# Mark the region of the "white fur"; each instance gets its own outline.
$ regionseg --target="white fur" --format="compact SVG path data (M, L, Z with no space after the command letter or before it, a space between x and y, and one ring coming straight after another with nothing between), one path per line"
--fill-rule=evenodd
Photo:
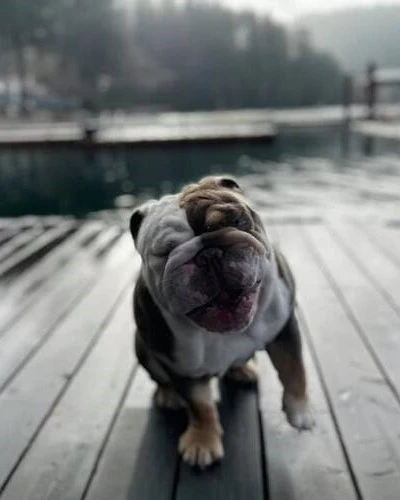
M285 393L283 397L283 409L286 414L288 422L294 427L299 430L309 430L313 428L315 424L314 418L311 412L308 402L306 398L302 399L297 399L291 394Z

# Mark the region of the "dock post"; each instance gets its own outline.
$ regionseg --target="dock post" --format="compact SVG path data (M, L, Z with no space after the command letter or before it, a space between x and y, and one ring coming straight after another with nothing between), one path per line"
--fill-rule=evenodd
M353 100L353 79L351 75L347 73L344 77L343 81L342 96L343 110L344 122L347 123L349 122L352 116L351 111L351 107Z
M376 115L376 92L377 88L376 75L377 64L372 62L368 64L367 69L366 94L367 115L367 119L371 120L375 119Z

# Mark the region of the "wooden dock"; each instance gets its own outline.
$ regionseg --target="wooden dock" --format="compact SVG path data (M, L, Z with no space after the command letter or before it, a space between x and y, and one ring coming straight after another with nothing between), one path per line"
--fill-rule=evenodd
M400 140L400 121L388 122L377 120L362 120L352 123L352 130L357 133L369 137L374 137L378 138L396 140Z
M361 123L366 117L366 109L364 105L355 104L344 107L338 105L288 109L251 109L193 112L170 112L114 115L102 114L96 120L82 121L30 121L0 122L0 148L13 149L36 149L77 148L106 150L181 147L197 145L217 146L241 143L270 143L283 131L302 129L315 129L336 127L341 126L350 119L355 121L354 130L362 134L366 128L371 131L371 126ZM379 105L379 119L400 119L400 105L383 105Z
M359 120L365 117L365 107L361 105L353 105L344 110L342 106L317 106L310 108L280 109L251 109L204 112L166 112L150 114L100 115L97 120L81 123L74 121L53 122L49 121L22 121L0 123L0 147L8 149L78 147L93 149L99 148L106 149L129 148L136 149L152 147L183 147L195 144L208 145L219 145L237 143L268 143L274 140L280 131L302 128L336 127L342 125L345 119L350 118ZM400 107L393 105L387 106L381 105L380 114L386 117L400 116Z
M63 218L0 220L0 409L0 500L172 500L229 500L378 500L399 500L400 482L400 226L321 216L307 219L280 216L274 219L264 214L270 230L288 256L298 282L300 317L305 341L304 350L317 428L311 433L299 433L289 427L280 409L281 388L264 352L257 356L261 377L258 391L222 386L221 414L225 432L226 457L222 464L200 474L182 464L176 452L177 437L184 427L184 416L155 409L152 403L153 386L132 355L131 293L140 262L125 228L126 219L77 221Z
M162 147L181 147L194 145L215 145L237 143L269 143L277 137L277 128L270 122L257 123L234 121L216 121L210 116L207 121L195 122L182 115L179 121L174 123L163 123L156 119L144 123L139 120L123 120L118 123L99 121L86 128L83 124L75 123L48 123L26 124L21 127L0 128L0 147L15 148L35 148L84 147L88 149L100 148L104 149Z

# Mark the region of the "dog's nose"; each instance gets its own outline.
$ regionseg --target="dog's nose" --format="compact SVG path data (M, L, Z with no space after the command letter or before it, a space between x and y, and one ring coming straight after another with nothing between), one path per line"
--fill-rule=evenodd
M222 266L221 262L223 255L223 249L214 247L205 248L205 249L198 253L195 259L195 263L200 267L211 268L216 271L220 271Z
M241 297L247 288L244 286L235 286L237 287L228 288L225 293L229 296L230 300L235 300Z
M228 288L224 287L222 292L221 292L219 296L219 300L224 303L233 303L239 300L243 294L246 290L246 287L242 287L238 286L233 288Z

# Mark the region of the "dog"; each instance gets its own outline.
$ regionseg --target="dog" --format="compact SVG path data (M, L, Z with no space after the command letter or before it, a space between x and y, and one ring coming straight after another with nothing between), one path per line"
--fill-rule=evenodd
M184 461L193 466L204 468L221 459L224 455L221 424L210 386L213 377L228 377L237 381L253 383L258 379L253 357L256 351L266 349L283 385L283 409L290 424L300 430L313 428L314 422L308 402L299 328L295 312L295 282L287 262L282 254L271 242L260 218L235 179L228 177L211 176L183 188L181 192L147 202L135 210L130 219L130 229L136 248L142 258L142 267L134 289L134 316L136 324L135 347L137 359L156 383L155 401L159 406L172 409L186 407L188 415L188 427L180 438L178 449Z

